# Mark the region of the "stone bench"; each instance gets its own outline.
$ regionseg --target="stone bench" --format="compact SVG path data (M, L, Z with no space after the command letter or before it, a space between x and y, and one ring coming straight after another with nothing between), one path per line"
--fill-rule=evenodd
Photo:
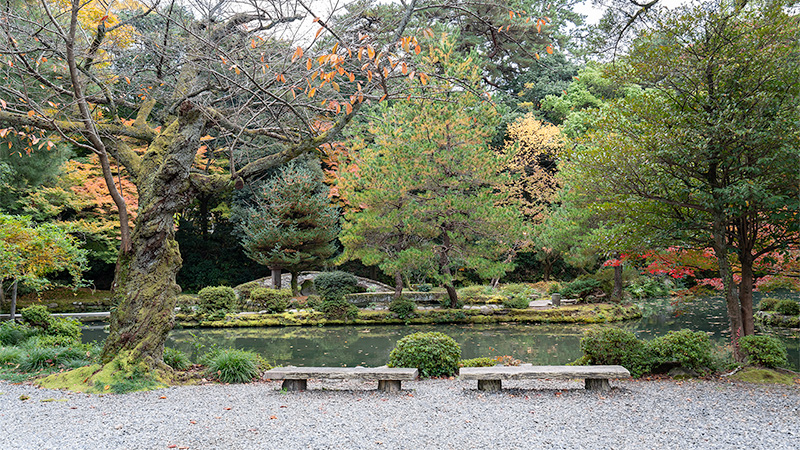
M307 379L341 379L378 380L378 391L389 392L396 392L401 390L401 381L411 381L418 378L418 368L397 368L379 367L375 368L359 367L289 367L280 367L269 370L264 373L264 378L271 379L283 379L282 389L289 391L307 390Z
M622 366L616 365L572 366L542 366L522 365L520 366L504 366L465 368L460 368L460 378L467 380L478 380L478 389L485 391L497 391L502 389L502 380L537 379L571 379L580 378L585 379L585 389L590 390L606 391L610 389L609 378L630 378L630 372Z

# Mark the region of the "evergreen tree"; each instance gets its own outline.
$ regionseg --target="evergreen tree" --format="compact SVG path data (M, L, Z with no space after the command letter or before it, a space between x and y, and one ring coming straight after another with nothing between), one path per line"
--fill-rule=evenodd
M302 162L293 161L280 170L278 174L264 184L255 200L255 204L246 210L242 242L248 256L259 263L277 270L286 269L292 274L292 288L294 295L298 292L297 275L300 270L312 267L331 257L335 252L334 241L339 232L339 210L331 206L328 196L328 188L322 183L323 175L318 163L314 161Z

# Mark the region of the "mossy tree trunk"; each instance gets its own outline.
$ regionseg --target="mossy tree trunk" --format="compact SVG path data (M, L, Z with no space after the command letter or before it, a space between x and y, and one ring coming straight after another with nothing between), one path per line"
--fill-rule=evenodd
M175 280L182 261L174 236L175 226L174 217L193 197L190 169L205 128L205 118L190 104L181 106L181 115L159 135L142 158L136 180L139 196L139 212L132 237L132 251L120 253L112 291L113 310L110 319L110 334L105 343L101 361L106 364L115 359L144 370L169 370L163 361L164 343L174 324L174 308L180 289Z

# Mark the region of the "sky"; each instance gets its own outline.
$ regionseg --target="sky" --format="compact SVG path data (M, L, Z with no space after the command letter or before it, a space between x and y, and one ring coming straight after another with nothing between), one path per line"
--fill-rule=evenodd
M592 0L586 0L579 6L575 8L577 12L581 13L587 16L587 23L594 24L598 22L602 15L604 8L601 6L594 5ZM684 4L689 3L689 0L660 0L660 4L665 6L671 8Z

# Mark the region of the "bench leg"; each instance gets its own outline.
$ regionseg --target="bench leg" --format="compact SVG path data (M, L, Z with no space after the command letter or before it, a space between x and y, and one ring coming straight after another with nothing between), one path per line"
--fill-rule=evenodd
M593 379L587 378L585 381L585 390L605 391L609 391L611 388L608 379Z
M384 392L401 392L401 380L378 380L378 390Z
M478 390L487 391L500 391L502 388L502 380L478 380Z
M288 391L299 391L307 389L307 379L285 379L282 384L282 389Z

